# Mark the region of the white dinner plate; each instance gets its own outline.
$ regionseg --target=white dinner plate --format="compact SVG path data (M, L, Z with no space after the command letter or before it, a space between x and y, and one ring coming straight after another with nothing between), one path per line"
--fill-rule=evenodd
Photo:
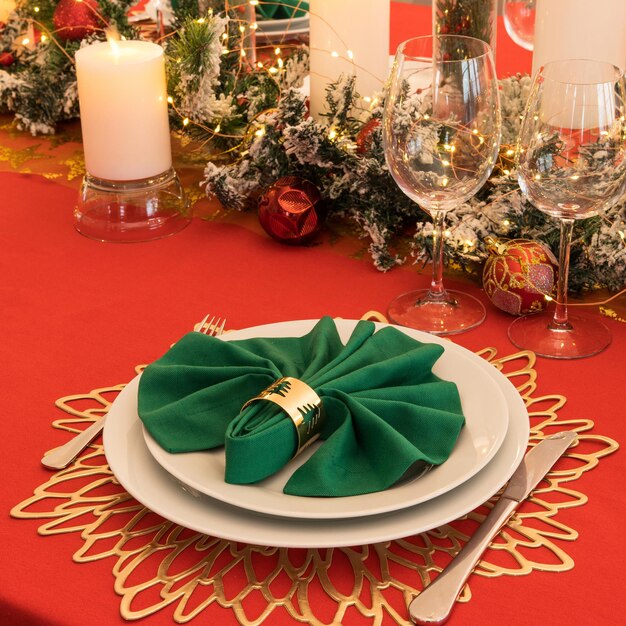
M309 20L308 15L301 18L273 20L258 20L256 34L257 42L269 41L270 42L275 42L308 34L309 30Z
M273 19L265 20L257 19L257 32L262 32L265 34L277 34L289 33L296 31L306 32L309 28L309 16L303 16L296 18Z
M142 504L170 521L195 531L228 540L259 545L293 548L318 548L351 546L392 540L426 531L456 519L484 503L506 483L524 455L527 446L529 431L528 415L523 401L513 385L490 365L492 377L505 396L509 410L509 427L503 443L491 462L480 472L458 487L437 498L412 507L380 515L332 520L291 519L264 515L229 505L203 495L193 495L181 487L179 482L156 462L145 445L141 423L135 412L138 378L127 385L110 408L104 430L104 450L111 469L122 486Z
M164 450L144 428L144 437L149 450L160 465L190 488L229 504L270 515L299 518L320 519L335 519L379 514L412 506L436 497L456 487L481 470L493 457L504 440L509 423L507 402L491 374L492 366L480 357L460 346L426 333L396 326L401 331L422 342L439 343L445 348L432 370L439 378L455 382L458 387L466 422L448 459L422 476L380 492L354 496L333 498L305 497L284 494L282 489L294 471L313 454L320 444L315 444L273 476L252 485L235 485L224 482L225 456L223 448L197 452L172 454ZM231 332L223 336L224 340L237 340L255 337L297 337L308 333L319 320L306 320L272 324ZM334 320L342 341L346 343L358 321L353 320Z

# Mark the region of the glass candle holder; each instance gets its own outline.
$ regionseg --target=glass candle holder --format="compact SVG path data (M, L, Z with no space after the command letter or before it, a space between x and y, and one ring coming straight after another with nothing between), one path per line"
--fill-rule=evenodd
M88 174L84 176L79 196L79 200L74 212L74 225L77 231L92 239L109 242L137 242L148 241L172 235L188 225L190 218L187 214L187 199L176 172L171 168L160 175L143 179L127 181L118 181L101 179Z

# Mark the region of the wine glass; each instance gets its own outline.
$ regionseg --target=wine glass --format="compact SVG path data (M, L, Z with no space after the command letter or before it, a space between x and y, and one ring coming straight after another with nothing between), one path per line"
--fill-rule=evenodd
M503 9L503 15L506 31L514 42L521 47L529 51L533 51L534 40L536 0L504 0Z
M383 122L383 139L386 162L395 181L403 192L431 216L433 223L433 272L430 288L406 293L396 298L389 306L388 315L392 322L440 335L459 333L479 325L485 318L485 308L479 300L465 293L445 290L442 279L444 230L446 212L465 202L479 190L488 178L496 161L500 142L501 120L498 87L492 52L488 44L480 40L464 36L436 35L409 39L398 46L385 95Z
M624 99L625 81L618 68L608 63L588 60L564 60L548 63L538 71L531 90L518 141L518 180L524 196L541 211L560 220L561 233L556 307L552 314L546 312L517 319L509 328L509 337L516 346L533 351L540 356L564 359L580 358L593 355L607 347L611 339L610 332L597 316L567 312L567 285L571 238L575 220L583 219L598 215L622 196L626 190L626 132Z

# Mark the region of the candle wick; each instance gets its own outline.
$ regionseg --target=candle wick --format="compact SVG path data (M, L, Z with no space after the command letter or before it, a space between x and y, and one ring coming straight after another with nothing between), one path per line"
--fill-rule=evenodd
M121 38L117 27L115 24L111 24L104 29L105 34L108 41L116 41L114 42L120 41Z
M110 47L111 51L116 59L120 56L120 48L118 44L120 40L120 35L118 30L115 25L111 25L105 29L106 37Z

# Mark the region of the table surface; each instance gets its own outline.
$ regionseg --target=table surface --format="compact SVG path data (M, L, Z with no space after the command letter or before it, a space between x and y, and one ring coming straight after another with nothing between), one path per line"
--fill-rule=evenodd
M91 508L74 505L63 529L75 526L76 532L55 532L54 519L14 519L8 512L54 476L38 464L43 452L68 440L68 431L52 428L52 422L65 416L54 404L57 399L122 384L133 378L136 366L154 360L209 311L227 316L229 328L324 316L358 318L370 310L383 311L394 295L428 283L429 273L408 265L385 274L377 271L363 252L364 244L344 237L338 243L328 230L313 247L284 247L263 234L253 215L214 211L206 200L197 201L197 212L211 215L212 219L195 219L185 230L169 238L144 244L101 244L82 237L73 228L72 213L79 181L80 144L72 141L72 126L62 138L29 138L9 129L5 118L0 139L0 183L3 197L0 212L1 303L4 423L1 440L4 515L1 520L5 564L0 587L0 616L6 624L48 624L125 623L120 614L120 596L114 588L120 533L103 531L92 550L99 556L90 561L85 536L98 493L91 494ZM525 571L522 576L484 571L470 580L471 597L457 607L452 624L617 624L624 614L622 522L626 513L620 481L626 474L623 452L602 456L612 440L619 443L626 439L623 354L626 350L626 323L607 319L613 336L612 346L595 358L565 362L538 359L534 367L537 376L531 411L540 416L556 395L568 400L558 411L560 421L587 434L587 445L598 449L575 484L575 493L563 489L562 498L579 498L578 505L559 509L557 523L563 532L553 542L574 565L568 571ZM251 589L249 600L242 600L243 613L213 601L192 623L233 624L243 621L273 624L332 622L337 602L329 602L320 584L309 584L312 612L303 609L304 598L290 600L310 621L276 601L267 615L267 599ZM494 308L476 285L458 276L446 282L469 290L487 304L488 316L483 326L452 339L472 351L493 347L501 357L517 352L505 336L512 318ZM352 589L353 560L361 554L382 554L389 545L319 552L319 557L337 560L328 571L337 590ZM406 623L403 594L388 587L384 595L396 612L347 609L342 624ZM393 4L394 39L404 39L425 16L423 7ZM530 55L516 48L501 30L498 51L501 72L512 57L518 70L528 69ZM47 512L78 487L71 481L57 482L33 508ZM238 569L222 580L224 597L250 582L250 570ZM164 607L142 621L148 624L173 624L176 603L161 599ZM280 296L268 288L277 271L288 273ZM373 577L399 579L410 574L380 568ZM260 578L269 576L272 551L266 551L267 564L255 563ZM554 554L542 554L539 545L535 560L549 570ZM290 551L287 557L295 562L307 551ZM51 523L47 537L37 533L44 522ZM615 306L625 318L623 297ZM231 557L244 546L229 546Z

